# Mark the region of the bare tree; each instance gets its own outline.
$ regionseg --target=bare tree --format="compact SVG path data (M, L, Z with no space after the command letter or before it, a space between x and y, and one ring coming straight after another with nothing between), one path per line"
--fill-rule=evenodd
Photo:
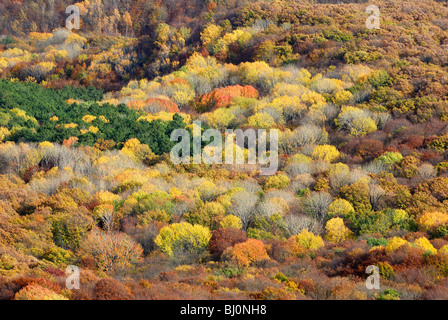
M350 171L341 170L341 171L333 173L329 175L330 185L331 183L332 188L337 189L341 188L341 187L350 183Z
M282 206L278 203L273 201L267 200L268 201L259 202L256 208L256 210L257 214L263 217L267 218L275 214L280 214L284 213L283 210Z
M373 210L378 210L384 197L386 194L386 192L380 185L376 184L371 184L369 187L370 200Z
M296 235L304 229L314 233L320 233L320 229L319 222L315 219L307 215L301 214L298 215L294 214L289 214L284 219L290 236Z
M389 167L385 164L377 161L373 161L363 166L363 170L369 173L379 174L384 171L390 171Z
M258 197L256 194L247 192L245 190L234 195L230 209L230 213L236 216L241 219L243 225L243 229L247 229L250 224L255 213L255 207L258 201Z
M314 192L303 200L303 211L313 217L319 221L322 226L325 219L327 207L329 206L332 201L332 198L330 194L325 192Z
M433 165L426 163L420 166L417 171L419 176L424 179L427 179L434 178L437 174L436 170L435 170Z
M310 163L298 162L292 162L285 167L284 170L289 176L294 178L298 175L306 174L312 172Z

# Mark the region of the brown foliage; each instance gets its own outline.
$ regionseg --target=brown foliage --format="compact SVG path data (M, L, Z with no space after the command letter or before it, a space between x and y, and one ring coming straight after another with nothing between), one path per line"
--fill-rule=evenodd
M102 279L98 281L95 285L94 290L94 298L97 300L129 300L133 298L133 294L129 291L131 290L119 281L111 278L106 279Z
M225 250L230 247L234 246L235 244L243 242L247 240L247 234L242 230L234 228L222 228L213 231L212 236L209 243L209 247L210 253L218 257L220 257Z
M37 284L41 286L60 294L61 288L58 284L55 284L48 280L44 278L40 278L27 276L21 276L10 280L5 277L0 277L0 300L12 300L17 292L29 285L33 284Z
M336 260L335 264L329 271L329 275L352 276L365 277L366 273L365 274L366 270L369 265L375 265L379 262L383 262L387 261L387 257L385 253L384 249L380 249L367 252L363 252L362 248L352 247L344 251L340 258L340 260Z
M369 139L353 139L347 142L347 144L342 148L342 152L351 154L353 156L357 156L362 157L364 161L371 160L381 155L384 151L384 146L382 142L378 140Z

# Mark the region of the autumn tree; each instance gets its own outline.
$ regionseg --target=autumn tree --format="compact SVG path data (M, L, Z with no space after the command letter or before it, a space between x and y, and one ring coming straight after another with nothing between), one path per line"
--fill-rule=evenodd
M262 241L254 239L248 239L247 241L235 244L232 248L227 249L227 250L224 254L229 256L229 259L235 263L239 266L244 268L256 263L266 260L270 259L268 255L265 247Z
M303 200L303 211L318 220L322 225L326 217L326 213L328 206L332 203L332 198L330 194L326 192L315 192L310 195Z
M81 251L94 258L98 268L102 270L111 271L126 268L140 260L143 250L139 244L138 244L127 235L123 233L115 232L104 232L94 228L88 235L81 245Z
M168 256L173 258L180 259L184 256L188 259L200 257L205 252L207 248L212 235L209 229L197 224L193 225L186 222L182 222L180 223L174 223L162 228L154 241L161 250L164 253Z
M299 254L305 251L310 250L317 250L325 245L323 239L319 236L312 233L305 229L303 229L298 235L293 236L288 239L288 245L294 254Z
M247 236L245 232L239 229L233 228L223 228L214 230L211 238L209 243L209 247L210 253L219 257L228 248L233 246L238 243L244 242L247 240Z
M325 239L332 242L338 243L352 236L353 232L344 225L344 221L340 218L333 218L329 220L328 220L325 226L325 232L326 230Z
M231 201L231 205L229 209L230 213L241 219L244 231L245 229L246 231L255 213L255 207L258 201L258 197L256 194L250 193L246 191L241 191L234 194Z
M342 198L350 202L355 210L355 213L366 213L373 209L370 200L370 189L367 183L362 181L358 181L348 186L343 186L340 190L340 194Z
M354 208L350 202L344 199L335 199L335 200L331 202L327 209L327 215L332 218L335 217L345 217L354 212Z
M342 107L341 111L337 118L335 122L338 127L342 129L347 129L352 135L359 136L367 135L366 134L377 130L377 126L375 122L368 114L365 110L354 107L347 106L349 107Z
M311 155L314 159L318 159L323 160L330 162L334 161L335 160L339 157L340 153L337 149L337 148L331 145L321 145L315 147Z

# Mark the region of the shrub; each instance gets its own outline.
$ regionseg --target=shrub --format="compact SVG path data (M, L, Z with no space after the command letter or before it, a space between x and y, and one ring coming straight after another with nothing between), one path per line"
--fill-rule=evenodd
M397 290L393 289L386 289L380 293L376 296L375 300L400 300L400 296Z
M367 241L367 243L371 248L376 247L383 246L381 247L386 247L389 242L387 239L383 238L368 238Z
M14 300L68 300L67 298L51 290L34 283L28 285L15 294Z
M128 300L132 299L133 295L131 293L130 289L124 285L119 281L113 279L105 278L107 279L102 279L97 282L94 287L94 298L97 300Z
M392 278L394 275L394 270L392 266L389 263L385 262L378 262L377 266L378 266L381 277L382 277L385 279L392 279Z
M229 278L235 277L242 274L244 271L244 269L235 268L231 267L227 267L220 269L216 272L219 274L221 274Z
M57 247L53 247L44 252L42 258L49 261L53 262L56 264L60 264L67 263L73 256L71 252L72 251L65 250L61 248Z

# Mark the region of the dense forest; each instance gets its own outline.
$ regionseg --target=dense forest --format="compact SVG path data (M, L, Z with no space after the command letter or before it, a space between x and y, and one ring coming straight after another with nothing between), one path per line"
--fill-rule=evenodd
M336 300L421 300L448 299L448 4L443 1L379 1L380 29L367 29L366 1L255 0L177 1L86 0L78 2L81 19L80 30L65 29L66 7L74 4L64 0L2 0L0 7L0 157L0 300L180 299ZM192 130L192 121L201 121L203 128L279 130L279 168L275 175L263 176L257 164L173 164L169 154L175 144L169 137L175 129ZM80 267L80 289L66 288L66 266ZM381 289L366 288L367 267L378 267ZM248 150L235 143L221 153Z

